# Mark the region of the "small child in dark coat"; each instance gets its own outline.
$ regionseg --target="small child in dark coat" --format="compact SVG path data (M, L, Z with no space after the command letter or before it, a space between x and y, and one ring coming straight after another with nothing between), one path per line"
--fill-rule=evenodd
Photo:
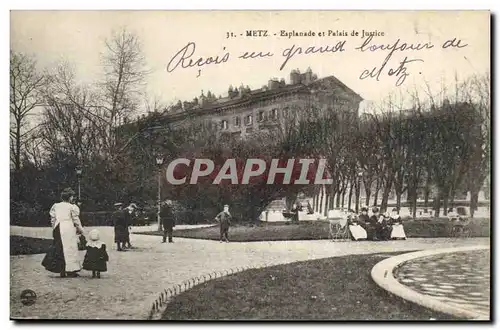
M92 278L100 278L100 272L107 272L107 261L110 259L106 251L106 245L99 240L99 232L94 228L89 234L90 239L86 247L87 252L84 258L83 269L92 271Z

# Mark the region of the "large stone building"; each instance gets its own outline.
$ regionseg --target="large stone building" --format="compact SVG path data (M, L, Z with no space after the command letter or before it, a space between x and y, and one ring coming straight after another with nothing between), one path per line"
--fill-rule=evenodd
M188 124L194 121L201 121L215 123L216 127L223 133L235 136L246 137L260 130L271 129L277 125L281 119L293 116L300 116L300 111L314 107L326 111L338 111L340 116L352 118L358 118L359 105L363 98L333 76L318 78L309 67L305 73L300 73L298 69L291 71L288 84L284 79L270 79L266 85L259 89L252 90L247 86L241 86L237 88L229 87L227 96L217 98L209 92L190 102L180 102L162 116L160 126L168 124L174 127Z
M134 123L128 123L122 126L122 133L129 137L142 129L162 130L167 126L176 128L202 122L214 125L221 134L226 134L235 138L246 138L263 130L271 130L291 120L295 120L312 108L322 111L336 111L340 119L352 122L359 119L359 106L363 98L348 87L333 75L320 78L309 68L303 73L296 69L290 73L289 80L272 78L266 85L259 89L252 90L247 86L241 86L237 89L230 86L226 97L215 97L211 92L203 93L191 101L179 102L161 115L153 112L149 117L155 120L150 121L146 118L141 119ZM326 199L321 198L321 203L314 203L315 211L326 210Z

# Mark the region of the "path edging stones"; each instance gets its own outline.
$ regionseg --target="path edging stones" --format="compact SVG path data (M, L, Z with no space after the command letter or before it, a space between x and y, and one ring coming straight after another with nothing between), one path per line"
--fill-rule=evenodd
M156 320L160 319L163 312L167 307L172 298L200 284L219 278L235 274L246 270L264 268L277 265L273 263L266 264L254 265L240 267L236 267L221 271L216 271L199 276L191 278L181 283L169 287L165 289L154 299L148 304L149 308L147 319L150 320Z
M378 263L372 268L371 275L376 284L388 292L406 300L436 311L462 318L477 320L490 320L490 315L455 306L450 305L443 302L430 296L422 294L400 283L393 275L394 269L403 263L415 259L441 254L470 251L490 249L490 246L484 245L476 246L451 248L447 248L432 250L426 250L399 255L384 260Z

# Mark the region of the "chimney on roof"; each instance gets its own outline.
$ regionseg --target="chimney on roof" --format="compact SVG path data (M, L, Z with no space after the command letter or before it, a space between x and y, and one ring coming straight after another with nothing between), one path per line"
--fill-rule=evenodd
M309 66L304 75L304 84L308 85L309 84L314 80L312 78L313 76L312 70Z
M273 78L269 80L268 85L269 90L277 89L279 86L279 80L275 79L277 78Z
M300 83L300 72L299 74L298 70L292 70L290 74L290 84L295 85Z

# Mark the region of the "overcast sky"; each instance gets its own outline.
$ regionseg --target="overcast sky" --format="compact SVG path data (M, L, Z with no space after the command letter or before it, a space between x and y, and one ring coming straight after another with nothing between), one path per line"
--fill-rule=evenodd
M334 75L365 99L377 103L390 93L397 93L413 86L422 86L426 80L437 93L442 83L452 84L456 73L461 78L477 73L483 73L490 70L490 18L488 12L367 12L320 12L312 11L290 12L210 12L124 11L25 11L11 13L11 48L16 51L35 54L40 67L50 67L63 59L75 65L80 82L92 82L102 74L99 57L104 48L103 41L112 31L124 27L137 34L142 42L147 64L152 71L147 83L147 93L167 103L179 100L190 100L204 91L210 90L217 95L226 93L229 85L238 86L242 83L254 89L262 87L272 77L289 79L291 69L305 70L308 66L320 77ZM390 50L363 51L356 50L362 43L361 30L385 33L372 39L370 45L392 45L400 38L399 44L431 43L434 48L420 51L395 51L378 78L359 79L365 69L380 68ZM169 73L166 68L169 62L190 41L197 45L193 60L230 53L228 62L216 65L212 64L194 68L178 68ZM332 47L342 40L346 41L343 52L301 55L297 54L290 59L281 71L280 66L284 63L283 51L291 47ZM400 87L395 84L405 70L399 70L399 77L389 76L390 69L394 72L405 57L411 62L405 65L407 77ZM247 51L270 52L275 56L263 58L242 60L237 57ZM316 37L280 37L281 30L303 32L311 31L316 33ZM444 41L455 38L467 47L442 49ZM267 30L268 37L245 37L246 30ZM329 30L347 31L349 36L327 36ZM227 32L233 32L236 37L227 39ZM360 36L351 36L353 30L359 31ZM325 32L325 36L317 36L318 32Z

